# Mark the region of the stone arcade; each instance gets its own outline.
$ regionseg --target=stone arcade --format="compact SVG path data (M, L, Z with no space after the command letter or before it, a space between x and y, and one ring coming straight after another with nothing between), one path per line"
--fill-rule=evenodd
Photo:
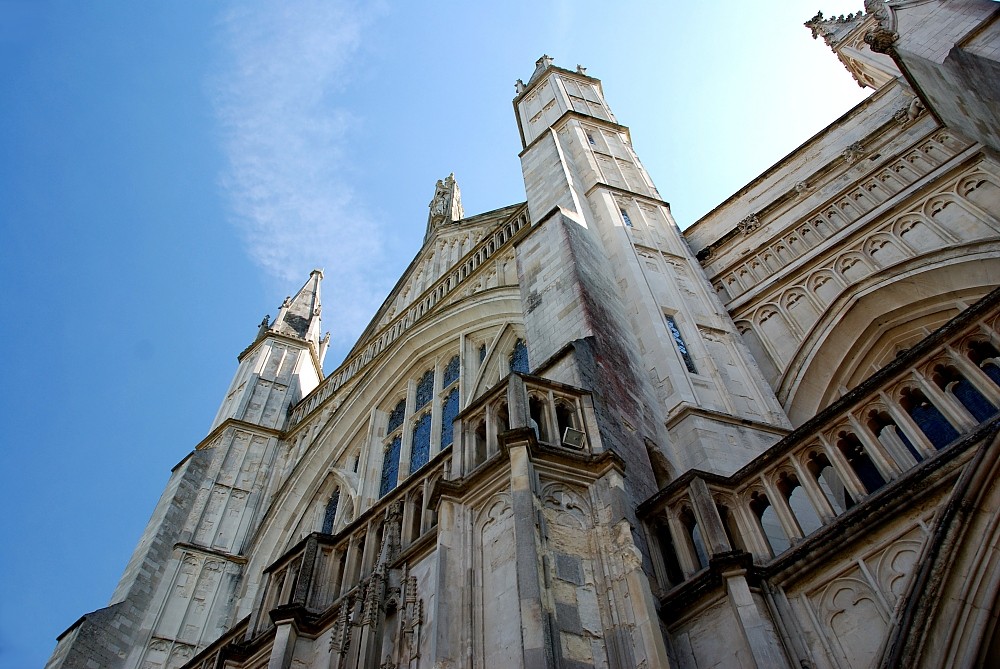
M599 79L541 58L514 98L527 202L467 217L453 175L436 185L423 246L341 366L324 378L319 270L239 355L237 373L206 438L175 469L108 607L85 615L61 636L48 666L162 669L416 668L1000 667L997 593L1000 588L1000 185L1000 4L983 0L868 0L865 13L808 22L871 96L682 233L633 150L628 131L608 109Z

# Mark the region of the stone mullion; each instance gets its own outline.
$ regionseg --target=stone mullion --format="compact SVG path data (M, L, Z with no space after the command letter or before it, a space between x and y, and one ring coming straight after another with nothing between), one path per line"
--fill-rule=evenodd
M802 539L804 535L795 516L786 498L770 480L766 475L761 475L760 480L764 487L771 505L774 508L780 524L791 544L796 543Z
M688 486L688 492L698 524L702 531L702 537L706 545L706 549L709 557L715 554L728 552L732 550L714 499L705 481L700 478L694 478Z
M689 577L701 569L697 560L690 536L686 529L672 509L666 509L667 523L673 543L676 556L685 578Z
M836 517L836 513L818 484L805 467L801 464L796 457L789 458L795 471L800 484L806 492L813 506L824 525L829 523Z
M903 430L904 434L924 457L931 457L936 451L932 444L910 415L896 403L883 391L879 391L879 396L885 405L887 410L896 423L899 429Z
M818 437L831 464L836 471L841 481L850 494L853 499L858 502L868 494L853 468L850 465L843 454L836 446L832 444L821 434Z
M974 428L979 423L958 400L946 393L917 370L911 372L928 399L955 428L958 433L966 432Z
M901 463L897 462L871 431L857 419L853 413L847 412L848 422L886 481L889 481L898 477L902 470Z

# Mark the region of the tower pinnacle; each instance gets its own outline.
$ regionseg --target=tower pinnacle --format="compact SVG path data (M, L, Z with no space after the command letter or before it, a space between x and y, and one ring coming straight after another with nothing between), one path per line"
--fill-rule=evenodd
M278 314L268 328L262 322L260 336L270 332L305 340L315 347L317 354L321 360L329 337L321 337L321 309L320 286L323 276L322 269L314 269L306 282L294 297L287 297L282 304Z
M461 194L453 173L444 179L437 181L434 196L429 205L429 214L425 242L429 239L435 229L439 226L460 220L465 216L461 201Z

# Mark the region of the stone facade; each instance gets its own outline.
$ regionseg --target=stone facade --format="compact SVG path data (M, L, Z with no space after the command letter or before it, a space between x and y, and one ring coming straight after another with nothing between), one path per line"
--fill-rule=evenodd
M324 378L319 270L262 327L246 351L208 436L176 468L108 608L85 615L60 637L48 667L198 668L749 667L995 666L1000 663L997 470L1000 466L1000 179L997 4L978 0L867 2L866 13L808 22L871 96L682 233L592 76L540 58L527 82L517 80L515 105L527 202L466 217L453 174L436 184L423 246L341 366Z

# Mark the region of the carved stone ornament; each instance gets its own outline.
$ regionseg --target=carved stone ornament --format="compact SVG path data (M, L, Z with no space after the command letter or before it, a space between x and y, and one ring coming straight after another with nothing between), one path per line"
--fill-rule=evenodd
M894 119L903 124L909 123L917 119L924 111L925 107L919 97L914 96L908 105L898 110L894 115Z
M855 142L847 147L841 155L848 164L852 164L864 155L864 148L860 142Z
M891 54L894 44L899 36L896 32L879 28L868 32L865 36L865 41L869 46L872 51L876 53Z
M522 79L516 79L515 86L516 94L519 95L525 91L526 87Z
M794 186L794 192L798 195L803 195L809 192L812 189L806 181L797 181Z
M443 180L439 180L436 184L434 197L429 204L428 236L436 226L457 221L464 217L464 212L461 202L461 195L453 173Z
M761 225L757 214L750 214L739 222L737 227L742 234L746 235L754 231Z
M587 68L583 67L582 65L578 64L576 70L577 73L584 75L586 75Z

